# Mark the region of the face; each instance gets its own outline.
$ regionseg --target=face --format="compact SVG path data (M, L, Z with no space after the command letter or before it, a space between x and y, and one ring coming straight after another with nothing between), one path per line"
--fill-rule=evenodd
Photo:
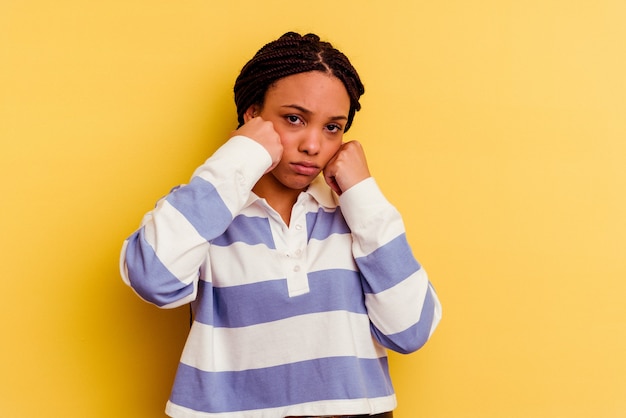
M342 82L336 77L316 71L293 75L280 79L267 90L263 106L259 109L254 109L263 119L271 121L280 137L283 147L282 159L274 170L265 175L273 177L265 180L276 183L274 187L301 190L307 187L322 170L339 149L342 143L344 128L347 122L350 106L350 99Z

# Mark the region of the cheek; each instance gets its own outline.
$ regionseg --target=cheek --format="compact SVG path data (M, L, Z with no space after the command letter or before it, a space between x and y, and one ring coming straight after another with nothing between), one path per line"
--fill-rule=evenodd
M288 131L288 130L277 128L275 124L275 130L278 134L280 138L281 143L284 149L286 150L289 148L296 147L297 145L297 137L293 133Z
M338 152L341 147L342 143L341 139L338 141L333 141L333 143L329 144L328 145L324 150L324 154L325 164Z

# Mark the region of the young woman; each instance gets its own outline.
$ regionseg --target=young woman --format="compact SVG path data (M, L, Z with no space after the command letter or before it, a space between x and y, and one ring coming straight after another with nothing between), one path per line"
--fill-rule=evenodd
M121 258L122 278L145 300L167 309L191 302L195 316L165 412L172 417L245 418L390 416L397 403L389 376L386 349L407 353L417 350L429 339L441 317L441 306L426 274L411 252L400 215L384 197L369 172L362 146L356 141L343 142L343 135L351 125L365 88L346 56L316 36L288 33L266 45L244 66L234 86L239 125L229 140L194 173L189 183L172 191L145 216L140 228L124 242Z

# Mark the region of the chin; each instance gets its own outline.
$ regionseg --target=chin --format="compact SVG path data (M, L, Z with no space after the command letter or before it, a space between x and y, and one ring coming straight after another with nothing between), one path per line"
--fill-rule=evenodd
M295 190L301 190L305 189L310 186L311 182L312 183L313 179L299 179L301 180L293 181L288 181L283 183L286 187Z
M287 187L294 190L303 190L309 187L311 183L312 182L307 182L305 183L301 183L289 185Z
M309 187L309 186L317 176L307 176L295 174L283 175L278 174L274 170L273 174L277 182L287 189L294 190L303 190Z

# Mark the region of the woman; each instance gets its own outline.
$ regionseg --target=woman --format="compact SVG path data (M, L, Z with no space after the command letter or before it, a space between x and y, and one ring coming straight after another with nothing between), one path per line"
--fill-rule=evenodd
M313 416L390 416L397 403L388 372L386 349L407 353L417 350L429 339L441 316L441 306L423 269L411 254L400 215L384 197L369 172L364 152L358 141L343 142L343 135L352 123L364 89L356 71L343 54L313 34L288 33L266 45L244 66L234 86L239 126L228 141L195 172L189 184L175 189L145 216L141 227L125 241L121 258L122 277L143 299L166 309L191 302L195 316L165 412L172 417L230 417L271 418Z

